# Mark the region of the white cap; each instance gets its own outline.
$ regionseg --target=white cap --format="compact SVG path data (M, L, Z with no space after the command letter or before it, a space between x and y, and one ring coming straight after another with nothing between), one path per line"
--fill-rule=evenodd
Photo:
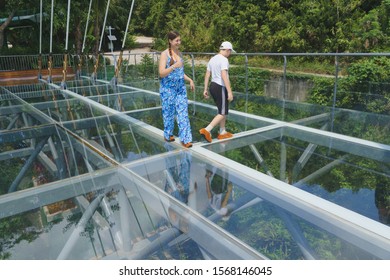
M235 52L231 43L227 41L226 41L222 43L220 47L220 49L229 49L233 52Z

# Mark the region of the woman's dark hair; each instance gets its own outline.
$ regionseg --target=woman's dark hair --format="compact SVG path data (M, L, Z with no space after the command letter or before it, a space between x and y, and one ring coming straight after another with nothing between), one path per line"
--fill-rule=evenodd
M170 63L170 65L171 67L174 63L173 59L172 54L171 46L169 41L174 39L180 36L180 34L176 31L171 31L167 34L169 49L169 54L171 58Z

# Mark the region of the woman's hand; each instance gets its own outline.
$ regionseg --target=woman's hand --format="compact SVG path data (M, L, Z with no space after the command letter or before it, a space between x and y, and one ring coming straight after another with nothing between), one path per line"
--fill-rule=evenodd
M189 82L190 82L190 87L191 91L194 91L195 90L195 86L193 81L191 78Z
M183 67L183 61L182 63L181 59L180 59L173 64L174 68L179 68Z

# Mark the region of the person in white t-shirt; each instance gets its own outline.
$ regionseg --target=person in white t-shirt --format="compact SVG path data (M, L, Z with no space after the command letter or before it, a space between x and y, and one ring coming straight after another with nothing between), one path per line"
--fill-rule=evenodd
M218 125L220 129L217 138L221 140L233 137L232 133L226 131L225 126L229 108L229 104L233 99L233 95L229 78L228 69L229 71L229 63L228 58L234 50L232 44L226 41L221 44L219 53L211 58L207 66L204 83L204 92L203 94L205 98L209 98L208 87L218 109L218 113L209 124L208 126L199 130L199 132L205 139L207 141L211 143L212 139L211 133L212 129ZM209 85L210 75L211 77L210 87Z

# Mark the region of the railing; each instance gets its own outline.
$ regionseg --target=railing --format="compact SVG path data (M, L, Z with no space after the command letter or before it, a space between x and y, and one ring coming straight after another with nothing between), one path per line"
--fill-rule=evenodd
M313 77L317 76L330 78L334 80L333 97L333 105L336 105L338 86L340 77L340 73L343 69L345 60L351 59L362 58L389 57L390 53L279 53L236 53L232 58L240 57L241 59L230 64L233 66L242 67L243 71L236 77L245 80L245 88L239 92L246 94L253 94L250 90L249 83L254 79L250 77L249 70L254 68L261 69L261 65L256 65L252 61L259 57L266 58L280 59L284 62L270 68L264 70L269 71L280 77L282 81L277 98L282 99L294 100L294 98L289 98L287 81L288 75L296 73L288 70L288 60L297 57L306 59L310 57L334 59L334 72L329 75L324 75L313 73L301 73L299 74ZM149 79L153 80L158 79L158 66L159 52L137 53L123 53L120 73L130 79ZM113 77L112 69L114 69L119 58L119 54L101 54L97 59L95 55L71 55L67 65L75 70L79 67L83 75L90 76L96 69L98 74L101 78L108 79ZM27 70L39 70L39 63L41 63L41 69L48 69L49 54L41 55L34 55L0 56L0 72ZM205 70L208 59L216 53L184 53L187 64L186 73L196 81L199 87L203 82L197 75L199 68L203 65ZM375 94L378 89L383 87L388 88L389 81L382 81L370 82L368 86L370 91L364 93ZM64 54L52 54L52 68L58 68L63 67Z
M39 59L39 55L19 55L17 56L0 56L0 72L9 71L34 70L34 69L38 70ZM64 55L60 54L52 54L52 67L63 67L63 59ZM41 58L42 64L42 68L48 68L49 55L42 55Z
M235 95L235 99L231 105L232 109L252 114L288 121L294 121L301 118L313 116L310 112L314 110L318 113L324 112L331 116L331 131L344 133L342 127L333 127L342 123L342 118L354 118L361 121L361 130L352 135L364 139L372 139L364 131L364 120L369 120L371 130L378 126L384 135L390 133L387 126L389 122L390 108L389 104L390 94L389 78L385 75L376 74L375 69L367 70L371 77L358 81L348 81L349 68L352 62L358 59L365 59L372 62L376 59L389 57L390 53L239 53L233 55L229 58L231 66L229 73ZM142 53L128 52L122 54L122 62L119 69L115 69L119 58L118 54L70 56L69 65L74 71L76 78L87 77L98 79L111 80L116 78L119 84L123 83L150 90L158 91L159 86L158 63L160 52L154 52ZM188 95L191 100L201 102L211 103L212 101L203 99L203 85L207 62L216 53L183 53L186 62L185 71L195 82L196 90ZM32 56L0 56L0 73L5 72L32 69L38 69L39 55ZM289 62L294 62L295 69L299 68L300 61L304 62L320 58L334 69L329 73L325 74L307 73L300 71L292 71ZM53 58L53 67L62 67L64 55L56 54ZM42 60L42 69L46 69L48 65L48 55L43 55ZM262 60L273 60L272 68L262 65ZM277 112L268 107L277 102L281 110ZM356 83L353 88L345 86L346 81ZM390 140L385 140L372 138L381 143L390 144ZM365 114L358 117L349 112L361 112ZM293 116L291 110L297 114L301 114L300 118ZM336 114L341 118L338 122Z
M378 109L387 107L390 90L390 79L367 76L365 80L353 81L359 86L352 89L343 87L341 80L348 77L348 68L353 60L364 59L372 60L382 57L389 57L390 53L363 53L345 54L333 53L311 54L281 53L253 53L249 54L236 54L230 58L231 67L230 74L233 91L243 95L246 101L245 111L247 112L248 98L254 96L264 96L283 101L292 101L300 103L310 102L312 104L324 105L333 108L340 108L357 110L369 113L377 113L389 115L390 110L372 110L372 105ZM124 55L124 62L120 71L124 78L124 82L144 80L158 80L158 66L159 52L144 53ZM197 87L197 91L193 93L192 100L202 99L204 75L207 62L215 53L183 53L187 64L185 69L188 76L192 77ZM321 59L334 68L330 73L322 74L299 71L289 70L289 61L294 60L295 68L299 68L299 61L297 66L296 58L304 60ZM319 90L327 90L314 96L313 90L315 79L325 79L329 85ZM260 65L259 58L271 59L280 62L271 68ZM347 96L355 100L349 106L345 106ZM104 65L104 70L106 74L108 69L113 66ZM375 72L368 73L366 75L375 75ZM105 79L110 79L112 75L108 75ZM111 56L113 61L115 62L115 57ZM266 76L261 73L268 73Z

